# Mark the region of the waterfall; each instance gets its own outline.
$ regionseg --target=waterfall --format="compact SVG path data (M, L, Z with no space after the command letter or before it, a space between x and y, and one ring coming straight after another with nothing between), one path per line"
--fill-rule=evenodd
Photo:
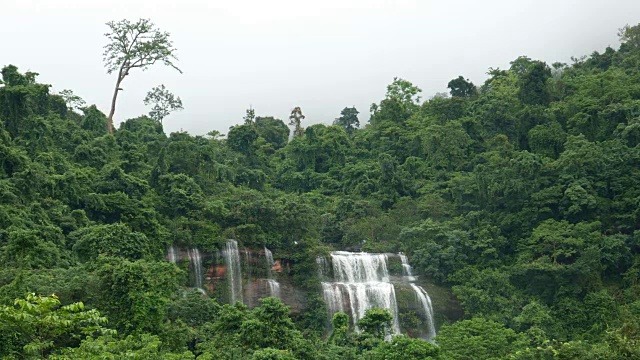
M318 274L320 279L324 279L325 276L329 276L330 275L330 271L328 263L326 258L324 257L318 257L317 256L316 261L318 268Z
M369 282L389 282L389 276L387 268L387 256L383 254L354 253L339 251L330 253L333 267L334 276L338 282L354 283Z
M343 287L333 283L326 282L322 282L323 292L323 297L327 305L330 312L331 317L337 312L346 312L344 308L344 303L343 299L348 295L343 292Z
M194 271L195 283L196 288L202 289L203 285L203 277L201 260L201 256L197 247L192 249L188 250L188 254L191 265Z
M408 260L407 256L402 253L398 253L399 257L400 257L403 269L403 275L406 276L407 280L410 281L415 281L415 277L412 274L412 270L411 266L408 262Z
M177 263L178 259L176 248L176 247L172 245L168 249L167 260L172 263Z
M245 258L244 262L245 266L245 277L246 275L249 279L251 277L252 271L251 265L252 263L251 253L250 250L245 248L243 251L244 253Z
M387 268L387 256L383 254L340 252L331 252L331 259L335 282L322 282L324 299L328 306L331 316L338 311L349 311L354 325L357 329L357 321L363 317L367 309L374 307L384 308L390 311L393 316L393 332L400 334L398 311L394 286L389 281L389 274Z
M275 264L272 253L268 248L264 247L265 256L267 264L268 270L271 271L271 269L274 265Z
M240 262L240 258L237 241L233 240L228 240L225 248L223 252L227 268L227 278L229 283L230 293L230 303L232 304L243 301L242 286L242 280Z
M278 298L280 298L280 284L278 281L271 279L266 279L267 284L270 296Z
M419 302L422 306L428 325L428 330L427 339L429 340L433 339L436 335L435 326L433 319L433 311L432 307L431 300L427 292L421 287L411 283L410 285L415 292Z
M280 298L280 283L272 278L273 276L272 268L275 264L272 253L265 245L264 249L267 269L268 279L266 280L270 296Z

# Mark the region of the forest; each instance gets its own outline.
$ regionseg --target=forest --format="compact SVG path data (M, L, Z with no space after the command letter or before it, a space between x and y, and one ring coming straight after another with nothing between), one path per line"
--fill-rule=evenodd
M448 82L449 93L421 100L421 90L408 80L395 77L388 87L385 98L372 105L367 120L361 110L345 106L332 124L305 125L304 109L295 108L290 119L294 131L283 120L249 111L225 135L215 130L201 137L184 132L165 133L157 113L126 120L113 129L112 118L68 91L55 93L33 73L8 64L2 68L0 87L0 358L7 359L511 359L640 359L640 24L620 29L620 46L552 65L521 55L507 69L489 68L487 80L478 86L461 76ZM322 294L317 258L344 250L406 254L415 274L451 292L462 311L460 318L439 320L437 336L428 340L395 333L388 309L372 307L356 324L342 311L329 318ZM278 297L266 297L254 306L226 301L215 294L192 287L188 261L167 262L167 249L173 246L213 253L223 250L230 238L246 249L269 249L287 265L283 272L304 295L305 311L295 311Z

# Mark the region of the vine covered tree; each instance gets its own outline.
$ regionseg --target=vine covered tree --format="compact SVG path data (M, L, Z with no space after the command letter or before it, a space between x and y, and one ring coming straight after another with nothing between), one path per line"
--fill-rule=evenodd
M150 66L160 62L175 69L181 73L183 72L173 63L177 60L175 53L175 49L168 33L160 30L148 19L140 19L134 22L125 19L117 22L113 21L106 24L111 30L105 34L109 41L104 47L103 60L108 74L117 72L117 78L107 122L107 128L110 134L114 132L113 120L118 94L122 90L121 85L124 79L129 75L131 70L137 69L146 70Z
M63 89L59 94L64 100L70 110L82 110L86 106L86 102L79 96L74 94L72 90L68 89Z
M246 110L246 114L243 118L245 122L245 125L252 125L254 122L256 117L255 112L255 111L251 106L250 108Z
M423 91L416 86L415 86L409 81L395 76L393 81L387 88L386 99L394 99L398 101L402 104L409 104L416 105L420 102L421 96L420 98L419 93Z
M640 24L634 25L636 26L631 26L627 24L619 30L618 35L621 42L635 48L640 48Z
M305 117L302 112L300 107L296 106L292 111L289 117L290 121L289 125L290 125L294 126L294 130L293 134L295 138L296 137L304 135L304 129L301 125L301 119L302 121Z
M57 348L77 346L82 339L96 335L103 335L114 334L114 331L104 327L108 320L95 309L87 310L82 302L74 303L62 306L60 301L56 295L44 296L31 293L24 298L16 299L13 306L0 306L0 349L0 356L8 354L20 354L26 356L23 358L45 358Z
M355 129L359 127L358 111L355 107L345 107L341 112L341 116L334 121L333 124L343 127L350 135Z
M184 110L180 97L177 97L165 88L163 84L153 88L147 94L144 100L144 105L154 105L149 113L149 117L161 123L164 118L174 111Z
M456 97L470 97L476 94L477 92L475 85L467 79L461 76L450 81L447 86L450 90L451 96Z

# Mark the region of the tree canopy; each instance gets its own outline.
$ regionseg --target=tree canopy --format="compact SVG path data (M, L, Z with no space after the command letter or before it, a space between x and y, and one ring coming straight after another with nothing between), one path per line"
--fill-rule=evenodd
M505 69L489 68L487 80L477 86L462 76L448 83L452 95L420 99L421 89L406 79L394 78L362 127L355 107L335 108L336 123L302 126L302 109L294 108L289 119L294 137L284 121L252 109L223 135L215 130L203 136L180 131L166 134L157 116L127 119L109 130L121 81L132 71L161 63L175 68L175 51L169 35L145 20L110 22L105 58L108 73L119 73L110 117L71 91L52 92L49 85L38 82L38 72L23 72L15 65L3 66L0 90L0 357L10 359L156 358L177 359L575 359L640 359L640 61L638 25L621 28L621 43L563 65L520 56ZM435 314L437 334L433 342L390 333L390 313L385 309L369 309L358 323L340 311L329 321L316 259L334 250L404 253L411 261L415 276L454 295L446 303L459 304L459 312ZM226 303L222 289L193 289L193 265L186 260L165 261L165 251L171 247L214 254L232 237L242 249L271 250L281 258L278 271L300 295L298 309L272 296L250 305ZM222 281L211 255L201 269L209 282ZM418 316L405 316L402 325L420 323Z

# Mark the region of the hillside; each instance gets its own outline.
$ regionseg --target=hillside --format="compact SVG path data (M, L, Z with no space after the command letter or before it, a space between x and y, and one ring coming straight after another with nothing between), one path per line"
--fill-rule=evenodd
M181 132L165 134L161 123L146 116L125 120L113 134L107 133L107 116L94 106L78 107L71 97L50 93L50 85L37 83L37 74L10 65L3 67L0 100L0 357L74 359L135 354L140 358L231 359L393 359L406 358L619 359L640 358L640 24L623 33L620 47L574 60L574 64L546 63L521 56L507 69L489 69L489 78L479 87L460 77L449 82L450 94L420 101L420 90L407 80L394 78L384 99L372 106L368 121L354 108L345 108L334 125L308 125L291 138L288 126L278 118L249 115L224 136L214 131L203 137ZM336 314L330 327L318 259L338 250L406 254L414 272L431 285L451 291L462 309L463 318L440 316L435 343L405 336L383 341L393 324L387 312L374 308L355 327L343 313ZM241 303L232 306L216 291L195 291L190 261L167 262L168 248L195 249L213 255L224 249L233 238L243 248L275 254L291 286L300 291L305 311L292 311L276 298L268 298L252 309Z

